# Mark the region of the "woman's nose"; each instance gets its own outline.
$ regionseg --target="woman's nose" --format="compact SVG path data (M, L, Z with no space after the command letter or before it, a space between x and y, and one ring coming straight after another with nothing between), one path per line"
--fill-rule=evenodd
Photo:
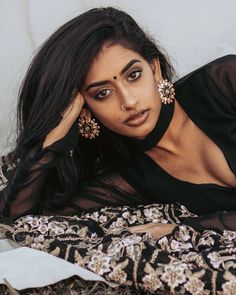
M121 92L121 109L124 110L129 110L135 108L136 108L136 107L138 103L138 98L130 91L126 89Z

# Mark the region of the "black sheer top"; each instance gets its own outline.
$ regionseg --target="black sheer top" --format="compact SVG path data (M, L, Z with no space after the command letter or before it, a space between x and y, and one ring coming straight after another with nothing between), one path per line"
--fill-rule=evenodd
M224 230L236 230L236 188L225 187L215 184L196 184L179 180L169 174L148 156L144 151L148 149L162 137L168 127L173 115L173 104L162 106L160 115L156 126L143 142L132 141L127 142L133 149L134 164L126 163L121 163L119 168L108 170L92 180L81 183L78 187L77 197L66 207L58 213L63 214L76 213L89 209L112 205L134 205L152 203L171 203L178 202L184 205L191 211L202 216L185 218L183 223L194 227L199 230L207 229ZM176 95L176 99L191 119L222 151L232 172L236 175L236 55L228 55L211 62L183 77L174 84ZM8 176L8 183L0 193L0 214L14 218L30 213L46 213L40 205L41 191L50 170L56 165L58 155L66 148L67 139L71 136L70 132L62 139L43 150L41 144L34 148L31 153L24 155Z

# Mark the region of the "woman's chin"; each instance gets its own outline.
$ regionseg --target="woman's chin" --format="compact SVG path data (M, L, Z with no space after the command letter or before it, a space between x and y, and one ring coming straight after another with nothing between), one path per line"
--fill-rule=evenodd
M155 125L153 125L149 126L151 125L147 126L146 127L141 129L141 127L139 131L137 127L137 129L132 132L132 134L130 131L129 135L125 135L134 139L141 140L145 139L146 136L154 129Z

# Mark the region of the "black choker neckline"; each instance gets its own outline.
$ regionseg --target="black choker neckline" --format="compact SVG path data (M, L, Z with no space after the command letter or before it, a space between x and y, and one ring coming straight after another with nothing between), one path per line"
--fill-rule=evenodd
M128 144L131 145L131 148L140 151L140 150L145 151L146 151L154 147L160 140L164 134L168 127L170 123L173 116L174 110L174 100L172 103L168 104L163 104L162 103L160 112L159 117L155 126L151 132L143 139L142 140L136 139L128 138Z

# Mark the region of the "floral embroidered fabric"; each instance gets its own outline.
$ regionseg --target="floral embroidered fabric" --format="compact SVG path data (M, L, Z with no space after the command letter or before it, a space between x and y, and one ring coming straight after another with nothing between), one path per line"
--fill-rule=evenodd
M236 231L225 231L218 233L211 230L206 230L201 233L188 226L180 225L175 228L172 233L159 239L153 237L147 233L133 234L127 227L152 222L159 222L168 223L172 222L179 223L183 217L194 216L183 206L179 204L173 205L153 204L151 205L142 205L135 207L104 207L99 210L77 216L38 216L28 215L11 222L3 217L0 223L0 232L21 245L44 251L86 268L102 276L109 282L127 286L134 287L138 290L158 294L162 292L169 292L173 294L235 294L236 282Z

